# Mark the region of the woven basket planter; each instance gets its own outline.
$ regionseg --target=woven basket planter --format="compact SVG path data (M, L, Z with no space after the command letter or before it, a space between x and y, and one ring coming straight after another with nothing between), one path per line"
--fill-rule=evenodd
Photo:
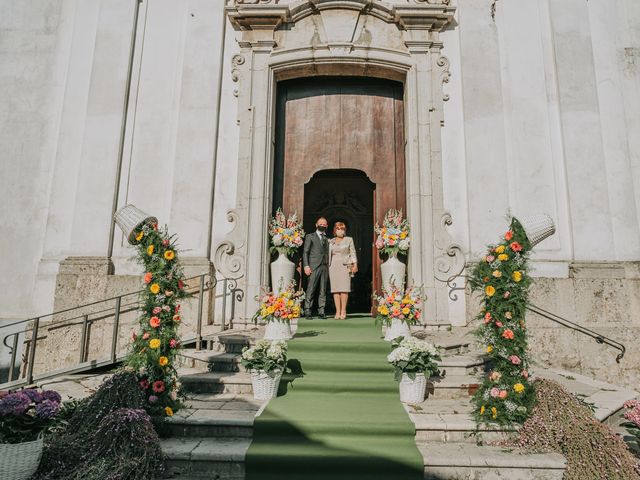
M36 471L39 465L43 447L43 439L40 437L34 441L12 444L0 443L0 479L5 480L25 480L30 478Z
M158 222L157 218L149 215L139 209L133 205L127 205L114 214L114 219L116 223L127 237L128 243L135 246L138 242L135 238L136 234L141 228L145 224L151 225Z
M254 398L257 400L268 400L276 398L281 377L282 377L282 372L278 372L274 377L269 376L266 372L263 371L251 370L251 378Z
M518 219L524 230L530 243L532 248L547 238L555 233L555 224L549 215L543 214L538 214Z
M266 324L264 339L267 340L287 340L292 337L290 325L289 321L271 321Z
M425 375L422 373L416 374L415 380L411 380L407 374L403 373L399 386L400 396L400 401L404 403L415 404L423 402L425 397L427 381Z
M393 319L390 326L387 327L384 339L386 341L391 341L398 337L403 337L407 338L411 336L410 330L408 324L401 320Z

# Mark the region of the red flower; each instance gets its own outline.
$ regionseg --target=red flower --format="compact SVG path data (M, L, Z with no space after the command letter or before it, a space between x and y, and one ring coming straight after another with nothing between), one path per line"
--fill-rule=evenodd
M513 242L510 244L510 248L515 252L519 252L522 250L522 246L517 242Z
M177 313L180 309L180 304L177 304L175 308L175 312Z
M510 241L513 237L513 232L510 230L506 232L504 237L506 241Z
M164 392L165 388L165 385L163 381L159 380L153 383L153 391L156 393L160 393Z
M175 339L171 339L169 343L170 348L175 348L177 345L178 344L176 340Z
M182 280L178 280L178 287L179 289L183 289L184 285L184 282Z
M144 390L146 390L149 388L149 384L148 380L144 379L139 382L140 387Z

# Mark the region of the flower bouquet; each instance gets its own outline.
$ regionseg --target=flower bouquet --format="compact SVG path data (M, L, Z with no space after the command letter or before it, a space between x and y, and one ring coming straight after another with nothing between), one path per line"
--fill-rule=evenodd
M420 288L410 287L403 291L393 285L389 290L385 290L381 296L376 296L377 309L376 324L381 324L387 326L387 331L385 337L385 341L390 341L398 337L408 337L410 333L409 325L418 324L422 313L422 303L424 296Z
M287 344L283 341L276 341L260 340L253 346L244 348L242 353L241 364L250 372L252 381L254 398L260 400L267 400L276 397L279 383L286 364Z
M61 397L57 392L50 390L40 391L33 389L27 389L14 393L0 392L0 478L4 479L19 480L30 478L37 469L39 464L43 445L42 434L54 425L56 418L61 406Z
M291 333L290 322L296 320L300 317L301 309L301 304L304 298L304 290L296 291L292 283L286 288L278 293L270 292L265 293L262 297L260 306L253 318L255 323L262 321L266 322L265 340L285 340L291 337Z
M438 348L431 343L410 337L392 343L394 348L387 358L388 362L395 367L395 379L400 382L400 400L405 403L419 403L424 400L427 378L438 373L438 366L435 361L441 359Z
M269 234L271 241L271 250L286 255L292 255L302 245L305 234L301 222L296 213L291 214L287 219L281 208L278 208L275 215L271 220L269 224Z
M403 218L401 210L390 209L385 215L382 228L376 222L375 229L377 236L375 243L376 248L381 252L391 256L399 253L406 253L410 245L410 228L408 220Z

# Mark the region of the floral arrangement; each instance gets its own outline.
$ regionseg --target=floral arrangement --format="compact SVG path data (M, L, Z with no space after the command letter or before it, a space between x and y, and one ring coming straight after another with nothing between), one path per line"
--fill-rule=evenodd
M147 410L152 417L172 416L179 407L177 396L177 376L174 365L175 357L181 346L177 331L181 318L179 299L186 297L183 272L178 260L175 236L170 236L166 227L159 230L157 224L145 225L136 234L137 259L144 267L144 288L141 295L142 314L139 320L139 332L132 334L132 351L127 360L127 364L135 369L140 376L140 386L145 393L148 402Z
M476 408L476 419L481 422L506 424L513 423L522 423L530 414L535 402L535 392L529 381L529 367L527 338L525 315L531 278L528 274L528 261L531 245L519 221L513 217L510 227L498 245L491 245L487 253L473 270L470 279L470 286L475 291L481 291L483 295L481 310L477 318L482 321L475 333L483 345L494 367L473 397Z
M300 221L296 213L291 214L287 219L281 208L278 208L275 215L271 220L269 226L269 233L271 240L271 251L277 251L282 254L291 255L302 245L305 234Z
M275 377L278 374L283 372L286 365L287 345L285 341L277 341L259 340L253 347L245 347L242 352L241 363L247 370L251 370L262 371L266 373L271 377Z
M284 321L288 322L292 319L300 317L302 300L304 300L304 291L300 290L296 291L294 285L292 284L278 294L271 292L265 292L262 297L260 306L253 318L254 324L261 320L266 322L277 321Z
M640 452L640 400L636 399L626 401L623 405L627 410L624 414L624 419L627 420L620 425L625 427L629 434L629 438L625 437L625 439L630 446L636 453Z
M422 311L422 304L424 296L421 289L413 287L407 287L403 292L394 286L390 290L386 291L380 296L376 296L377 309L376 324L383 324L389 326L394 319L400 320L410 325L418 324Z
M26 389L12 393L0 390L0 443L8 443L12 444L33 441L44 431L54 425L56 416L61 409L61 397L56 391L50 390L39 391L35 389Z
M410 245L410 228L408 220L403 218L401 210L390 209L385 215L382 227L376 223L375 228L375 232L377 236L375 243L376 248L381 252L388 255L394 255L398 253L406 253Z
M435 360L441 360L438 348L432 344L426 341L417 339L413 337L409 337L392 343L393 349L387 358L388 362L394 366L395 370L395 380L399 381L403 373L406 373L413 381L418 373L424 373L427 378L438 373L438 366Z

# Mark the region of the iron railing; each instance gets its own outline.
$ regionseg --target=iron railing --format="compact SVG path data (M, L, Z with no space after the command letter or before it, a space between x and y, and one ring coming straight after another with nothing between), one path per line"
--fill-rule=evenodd
M136 291L62 310L48 314L0 326L0 337L4 346L8 349L10 356L7 382L0 384L0 389L15 388L60 375L75 373L113 365L125 358L127 344L122 337L122 319L124 315L138 311L140 306L139 299L141 291ZM183 310L190 308L196 309L195 324L183 323L180 331L183 344L194 344L196 349L202 349L204 319L213 329L224 330L232 327L236 312L236 304L244 299L244 292L238 288L236 279L218 278L207 273L185 279L187 297L183 301ZM55 335L58 330L65 351L74 351L77 345L78 356L76 361L61 368L52 368L56 362L46 362L34 373L39 348L43 348L48 337ZM97 324L112 323L111 328L103 332L101 345L109 345L109 349L101 348L91 355L90 344L92 331ZM74 346L73 327L81 328L78 343ZM133 318L127 327L134 327L138 324Z
M568 319L533 304L529 303L526 309L546 319L554 322L560 325L593 338L597 343L606 345L616 349L618 353L615 360L619 364L626 352L626 348L623 344ZM465 291L469 286L470 276L463 274L458 274L450 277L445 282L449 289L448 296L453 302L458 299L457 291ZM463 279L466 281L461 285L457 285L458 279Z

